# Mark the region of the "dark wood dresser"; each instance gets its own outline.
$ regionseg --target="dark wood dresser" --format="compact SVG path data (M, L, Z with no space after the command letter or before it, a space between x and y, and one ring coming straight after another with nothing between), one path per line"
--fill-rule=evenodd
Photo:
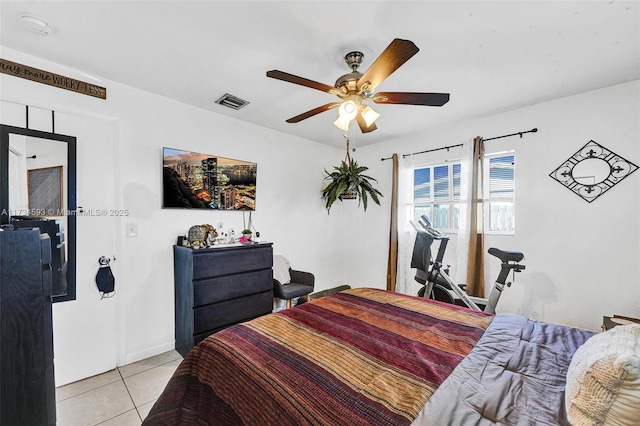
M52 301L51 246L48 234L41 234L39 230L22 229L0 232L0 422L1 426L46 425L55 425L56 420L52 317Z
M184 357L193 346L211 334L232 325L270 313L273 308L273 285L272 276L273 254L271 242L243 245L221 245L206 249L193 249L174 245L175 315L175 348Z
M61 220L54 220L32 217L13 217L10 223L17 229L26 228L30 229L39 228L41 232L49 235L52 248L52 257L51 261L52 267L52 294L54 297L67 295L67 269L65 239L63 226Z

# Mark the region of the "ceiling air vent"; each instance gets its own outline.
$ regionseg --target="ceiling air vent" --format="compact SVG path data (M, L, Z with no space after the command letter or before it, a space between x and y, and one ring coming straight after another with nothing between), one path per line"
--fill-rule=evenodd
M237 110L240 109L250 103L249 102L227 93L215 101L215 103Z

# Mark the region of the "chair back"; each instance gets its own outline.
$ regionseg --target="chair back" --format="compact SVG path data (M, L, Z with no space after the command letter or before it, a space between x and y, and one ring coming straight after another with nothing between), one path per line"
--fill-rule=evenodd
M273 266L273 278L281 284L287 284L291 282L290 269L290 264L288 260L284 256L280 255L274 255Z

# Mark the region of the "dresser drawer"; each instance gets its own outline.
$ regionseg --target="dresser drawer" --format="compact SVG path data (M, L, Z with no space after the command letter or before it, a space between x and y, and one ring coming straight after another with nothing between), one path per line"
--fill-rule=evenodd
M229 300L209 305L194 309L194 335L202 333L209 330L215 330L230 324L236 323L263 313L267 313L271 312L273 304L273 294L270 290L265 292L254 294L237 299Z
M175 335L175 348L184 357L196 343L213 333L237 323L246 321L270 313L273 307L273 291L272 268L273 252L271 243L263 242L256 244L244 244L216 246L206 249L193 249L181 246L174 246Z
M242 272L271 268L273 256L271 246L250 246L246 247L235 247L230 249L224 248L215 248L193 253L193 277L195 280Z
M257 271L249 272L211 278L194 282L194 307L197 307L226 300L271 290L273 288L272 273L272 269L264 269Z

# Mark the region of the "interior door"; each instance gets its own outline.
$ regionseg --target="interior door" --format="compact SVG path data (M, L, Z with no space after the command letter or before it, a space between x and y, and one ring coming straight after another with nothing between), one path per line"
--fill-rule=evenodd
M56 387L115 369L122 348L120 339L123 334L119 322L119 307L125 285L120 269L121 258L117 254L121 218L107 213L118 206L113 184L116 178L114 153L115 145L115 121L111 119L68 112L56 112L55 124L56 132L77 137L77 206L83 212L77 214L76 262L77 300L69 302L57 303L53 306ZM116 292L113 297L101 299L96 283L96 277L99 266L98 260L102 255L110 258L115 281Z

